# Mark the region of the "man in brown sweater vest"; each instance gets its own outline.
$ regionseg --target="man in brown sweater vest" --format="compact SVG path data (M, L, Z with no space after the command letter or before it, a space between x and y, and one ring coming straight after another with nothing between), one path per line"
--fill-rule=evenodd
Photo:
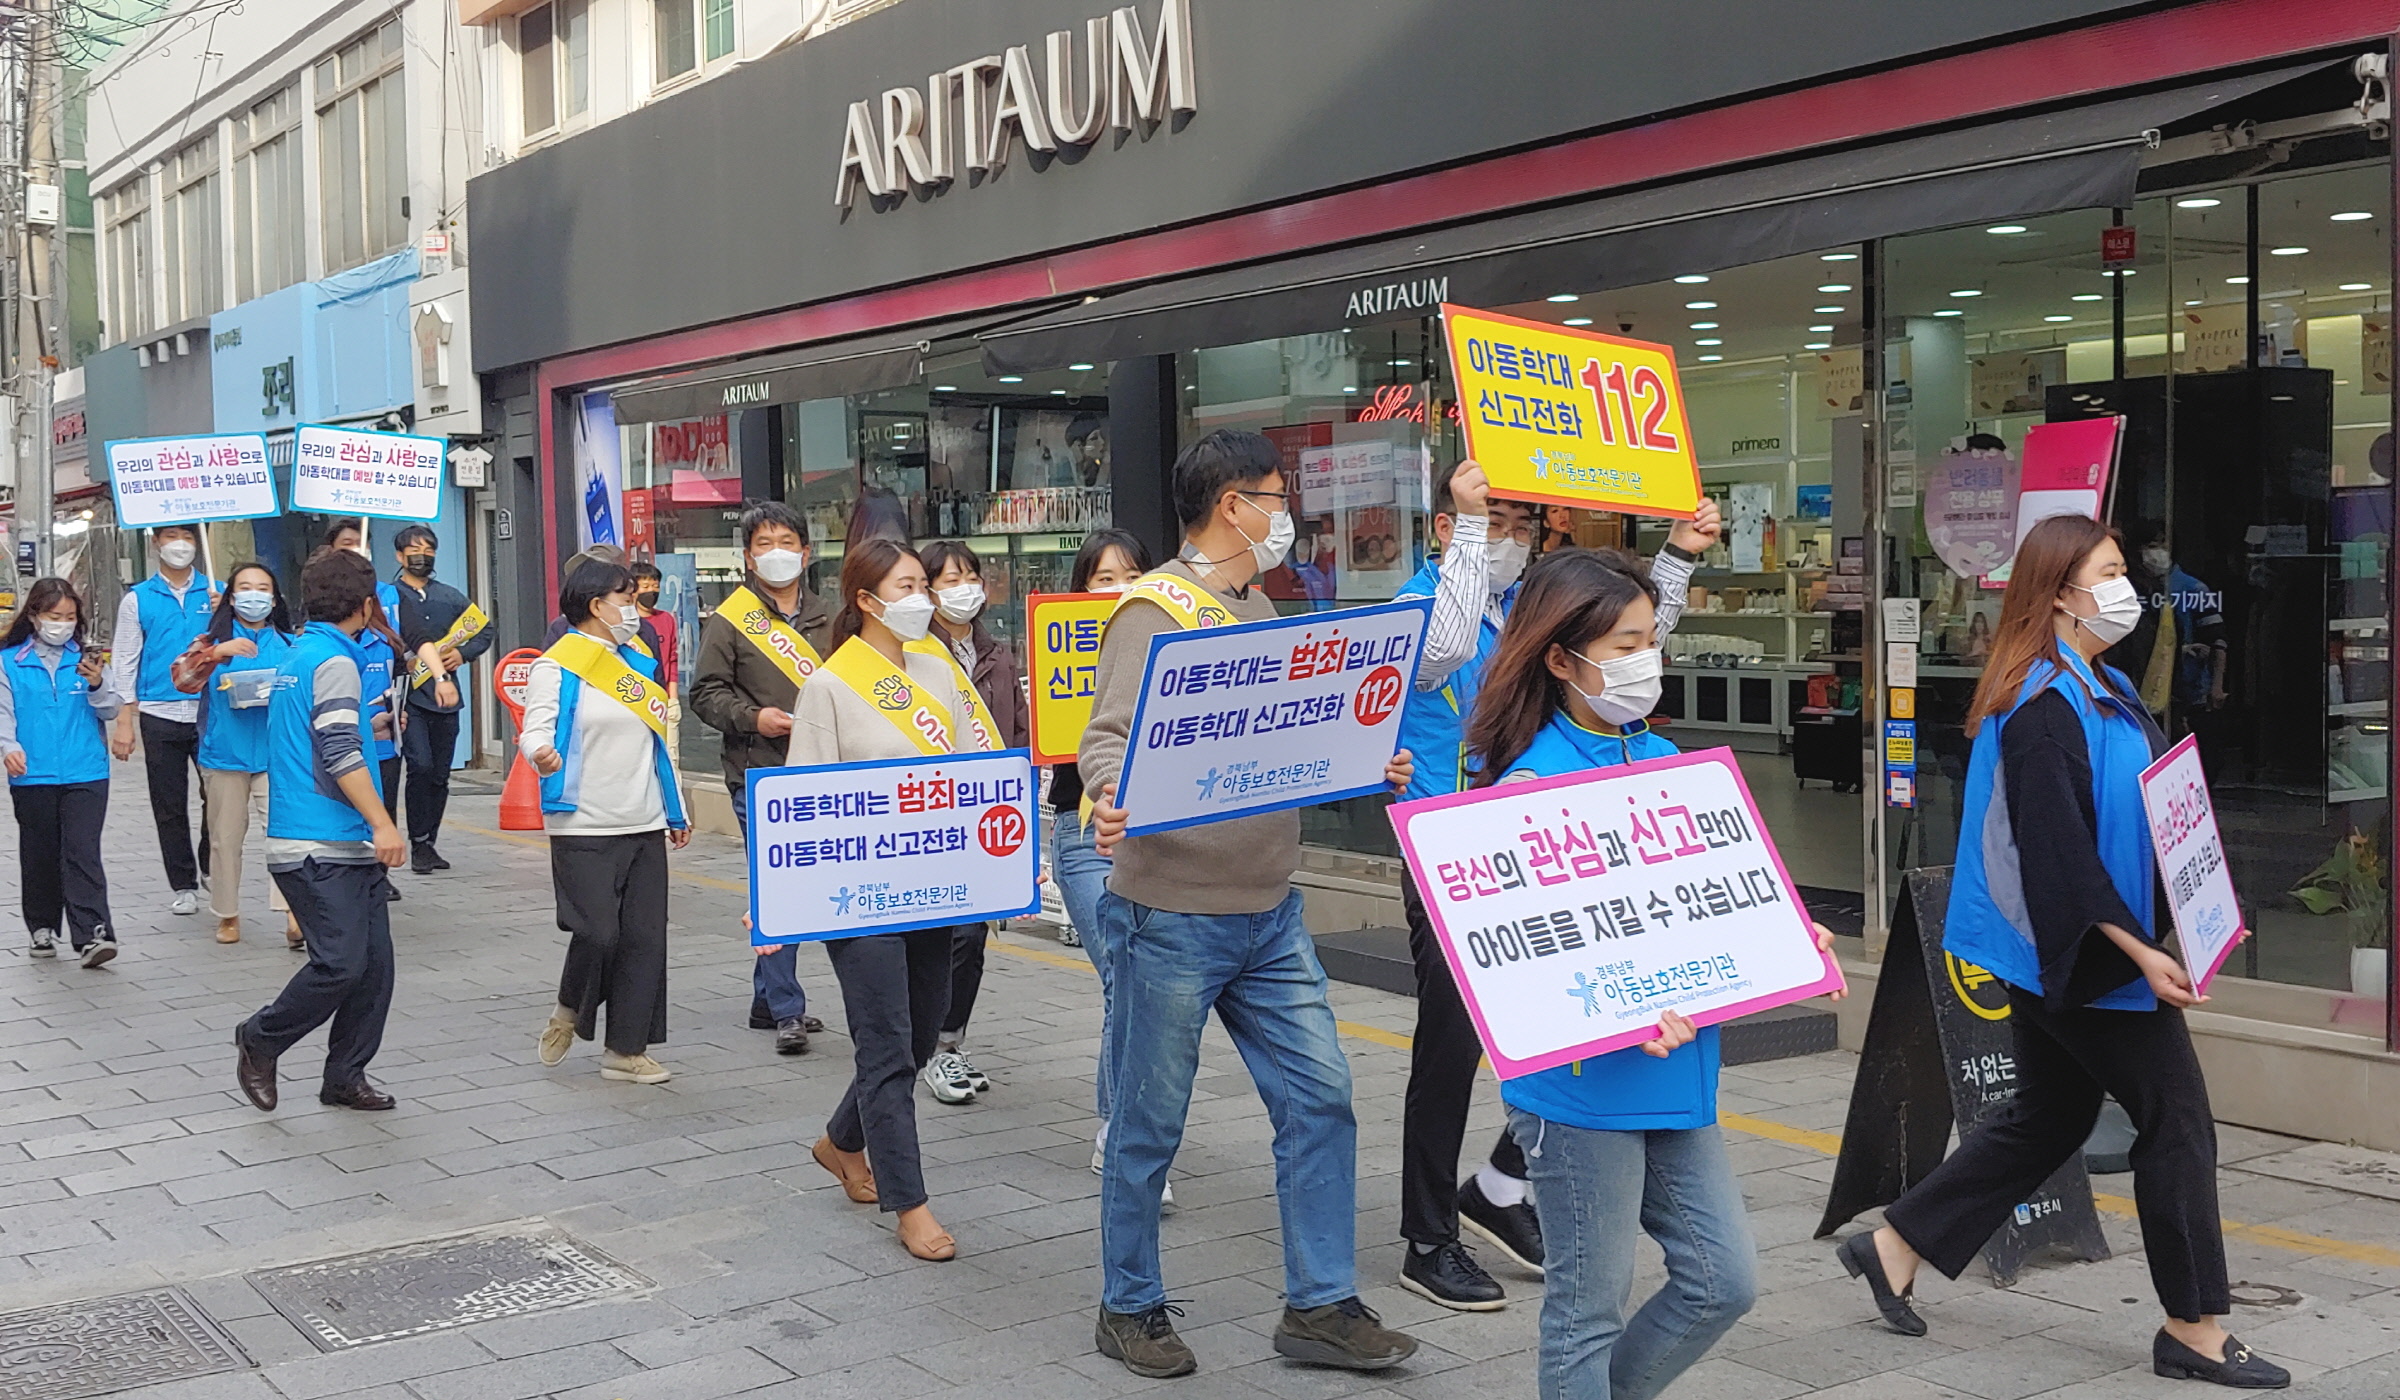
M1111 1059L1116 1099L1104 1153L1102 1204L1103 1298L1095 1332L1098 1349L1144 1377L1177 1376L1196 1369L1193 1353L1174 1332L1161 1271L1158 1217L1167 1170L1180 1145L1197 1067L1201 1032L1212 1007L1242 1053L1273 1122L1288 1306L1273 1341L1278 1354L1306 1362L1370 1371L1395 1365L1415 1352L1415 1340L1385 1328L1357 1296L1354 1267L1356 1138L1349 1071L1292 874L1299 862L1299 816L1292 809L1126 838L1127 813L1113 802L1153 636L1221 615L1239 623L1274 618L1277 609L1251 581L1281 561L1294 536L1279 449L1258 432L1220 430L1194 443L1174 464L1173 492L1185 539L1180 555L1155 573L1183 584L1198 605L1188 620L1135 588L1110 621L1098 659L1092 719L1079 749L1078 768L1094 801L1095 845L1115 862L1099 914L1114 953ZM1412 775L1403 751L1385 773L1398 786Z

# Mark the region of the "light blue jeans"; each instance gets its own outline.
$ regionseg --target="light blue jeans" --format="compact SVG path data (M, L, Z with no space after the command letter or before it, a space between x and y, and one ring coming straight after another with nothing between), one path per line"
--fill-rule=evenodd
M1113 862L1097 853L1090 829L1080 822L1076 811L1072 809L1056 813L1052 862L1053 878L1057 881L1065 911L1099 977L1103 996L1103 1016L1096 1085L1096 1114L1105 1123L1112 1108L1112 1073L1108 1051L1113 997L1110 992L1112 974L1109 947L1097 909Z
M1604 1131L1568 1126L1510 1107L1509 1128L1526 1155L1544 1236L1546 1292L1540 1320L1537 1391L1543 1400L1651 1400L1705 1354L1755 1304L1755 1251L1742 1195L1717 1126L1686 1130ZM1626 1321L1625 1312L1636 1270L1636 1231L1650 1235L1665 1252L1668 1281Z
M1355 1295L1356 1135L1351 1079L1327 996L1327 981L1301 917L1302 897L1296 889L1276 908L1257 915L1192 915L1155 910L1107 893L1098 911L1114 966L1109 1052L1114 1062L1115 1100L1105 1149L1101 1204L1104 1307L1116 1313L1140 1313L1166 1302L1158 1242L1161 1191L1181 1141L1198 1064L1201 1032L1212 1006L1240 1052L1271 1118L1288 1302L1296 1310L1323 1306Z

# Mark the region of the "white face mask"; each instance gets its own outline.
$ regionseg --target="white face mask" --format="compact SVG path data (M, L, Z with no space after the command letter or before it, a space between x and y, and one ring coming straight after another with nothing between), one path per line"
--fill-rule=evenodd
M1255 540L1239 526L1235 527L1249 545L1250 551L1260 573L1272 570L1283 562L1297 538L1296 524L1288 509L1269 513L1269 524L1265 540ZM1249 497L1242 498L1248 504Z
M639 609L632 605L620 605L620 619L610 624L611 640L617 645L622 646L638 633L641 617Z
M2122 576L2106 580L2095 588L2085 589L2078 585L2068 585L2092 595L2099 609L2095 617L2077 617L2077 622L2088 630L2105 646L2113 646L2131 633L2139 623L2142 612L2138 591L2130 579Z
M927 636L936 611L936 603L932 597L924 594L912 594L897 600L884 601L880 620L902 642L912 642Z
M964 624L972 621L983 609L986 603L986 592L981 582L969 582L937 590L939 616L954 624Z
M35 626L36 634L43 643L54 647L63 646L75 636L76 623L71 621L48 619L37 619Z
M2169 573L2172 567L2172 560L2170 552L2163 548L2145 548L2141 556L2144 567L2153 575L2162 577Z
M274 600L272 593L254 590L234 592L231 606L236 615L243 621L254 625L264 621L272 611Z
M805 566L805 556L798 551L776 548L755 557L753 567L762 580L780 588L798 579Z
M1611 724L1626 725L1646 718L1657 707L1662 691L1663 654L1655 647L1638 652L1597 662L1576 652L1577 657L1600 671L1605 689L1597 695L1576 689L1598 717Z
M1504 537L1487 545L1487 574L1490 591L1495 594L1504 592L1521 577L1530 556L1530 548L1528 544Z
M160 544L157 551L160 561L168 567L179 570L190 566L196 557L197 549L193 542L183 539L173 539Z
M1087 591L1097 594L1122 594L1130 587L1130 583L1115 583L1090 587Z

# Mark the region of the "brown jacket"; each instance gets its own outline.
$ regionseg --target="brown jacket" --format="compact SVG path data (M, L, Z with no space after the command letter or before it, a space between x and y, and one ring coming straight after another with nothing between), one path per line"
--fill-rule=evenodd
M749 768L783 766L788 737L768 737L758 733L758 713L765 707L794 712L799 688L751 642L741 636L731 620L716 612L702 623L696 661L692 666L685 695L698 718L724 735L723 772L729 787L741 784ZM795 613L786 619L821 657L828 653L834 612L827 602L803 586L798 593ZM774 605L765 585L754 578L744 580L772 611Z
M1028 742L1029 728L1026 696L1018 663L1011 649L992 635L978 620L972 634L976 658L970 674L977 692L993 717L1000 748L1020 748ZM937 639L947 645L947 638L936 627Z

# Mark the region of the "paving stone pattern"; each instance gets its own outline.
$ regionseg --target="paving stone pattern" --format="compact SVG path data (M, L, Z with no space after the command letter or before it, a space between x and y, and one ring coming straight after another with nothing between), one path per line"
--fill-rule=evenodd
M1281 1280L1268 1126L1237 1054L1212 1027L1164 1232L1166 1272L1203 1370L1180 1382L1141 1382L1091 1352L1098 1180L1088 1170L1097 985L1077 952L1029 932L997 938L969 1047L997 1087L969 1108L918 1102L930 1189L962 1256L946 1266L908 1260L877 1213L850 1205L807 1154L848 1075L837 990L819 951L801 951L801 976L833 1030L808 1057L779 1060L746 1022L750 957L738 934L740 851L706 836L675 858L668 1085L604 1083L591 1044L547 1070L533 1056L563 950L540 838L498 838L491 794L457 794L444 876L397 875L398 993L375 1077L402 1100L388 1115L318 1106L321 1033L286 1057L282 1111L261 1115L234 1090L229 1032L297 966L268 917L255 843L245 891L249 939L216 946L209 918L170 916L138 765L116 766L107 863L126 953L103 971L26 959L15 926L14 832L0 815L0 1146L0 1313L177 1287L240 1347L243 1368L124 1392L166 1400L701 1400L736 1394L784 1400L1113 1397L1152 1389L1188 1400L1530 1398L1539 1283L1496 1267L1515 1303L1499 1314L1450 1314L1396 1288L1398 1140L1412 1002L1376 991L1337 986L1360 1119L1359 1276L1368 1302L1425 1344L1411 1365L1372 1377L1296 1370L1271 1357ZM1760 1305L1672 1394L1678 1400L2111 1398L2196 1393L2147 1374L2155 1308L2132 1220L2104 1214L2116 1258L2100 1265L2034 1266L2007 1292L1974 1277L1919 1285L1933 1335L1913 1341L1882 1332L1815 1228L1855 1061L1835 1053L1728 1070L1722 1096L1762 1255ZM2293 1367L2307 1396L2383 1400L2400 1393L2400 1217L2388 1161L2228 1128L2222 1177L2234 1276L2246 1283L2234 1330ZM557 1229L650 1283L631 1295L324 1352L244 1276L509 1225ZM1498 1130L1497 1094L1481 1090L1470 1141L1478 1148ZM1645 1241L1641 1290L1655 1286L1657 1253Z

